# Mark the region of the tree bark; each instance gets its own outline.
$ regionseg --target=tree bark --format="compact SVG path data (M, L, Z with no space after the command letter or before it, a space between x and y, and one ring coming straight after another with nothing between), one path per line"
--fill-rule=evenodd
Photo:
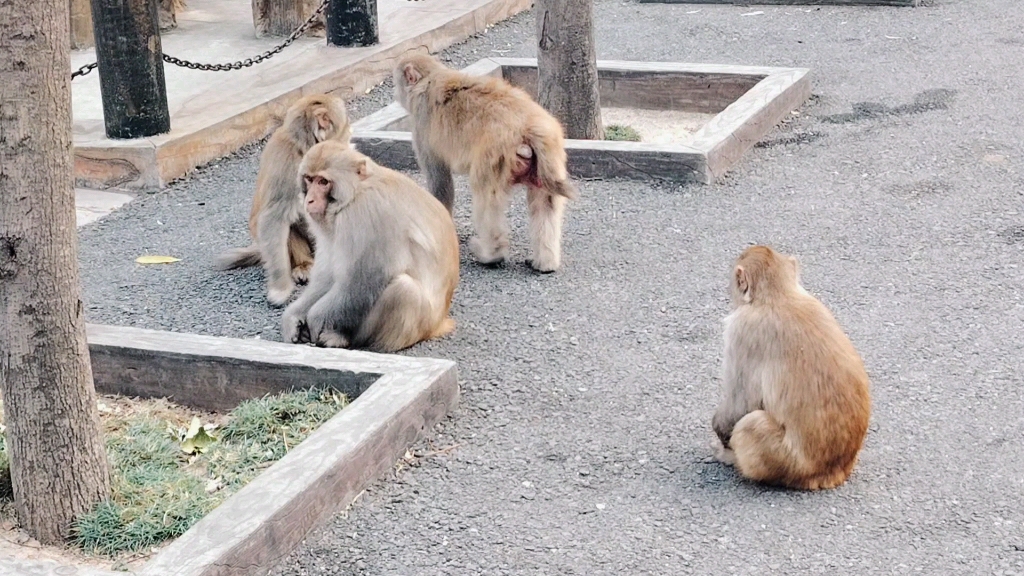
M311 16L321 4L320 0L252 0L253 21L257 37L276 36L288 36ZM310 27L306 34L308 36L324 36L325 32L324 16L320 15L319 22Z
M0 137L0 383L13 488L19 523L36 539L46 544L58 543L68 535L73 520L109 494L109 469L100 430L79 285L71 151L70 26L67 0L0 0Z
M90 0L70 0L71 44L71 49L82 49L92 47L94 44L91 8Z
M595 48L593 34L593 0L536 0L535 5L537 16L538 59L538 102L563 124L568 139L603 139Z

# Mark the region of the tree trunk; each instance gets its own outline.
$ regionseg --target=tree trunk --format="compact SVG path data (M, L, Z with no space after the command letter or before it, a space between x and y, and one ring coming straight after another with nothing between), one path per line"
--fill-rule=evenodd
M568 139L603 139L595 48L593 36L593 0L536 0L535 5L537 16L538 59L538 102L563 124Z
M71 49L82 49L92 47L94 44L91 8L90 0L70 0L71 44Z
M0 136L0 382L15 503L20 524L36 539L49 545L65 539L76 516L87 511L109 494L109 468L100 431L79 284L71 151L70 32L67 0L4 0L0 2Z
M321 0L252 0L252 6L254 25L257 37L276 36L288 36L311 16L320 5ZM306 34L308 36L324 36L325 32L324 16L320 15L319 22L310 27Z

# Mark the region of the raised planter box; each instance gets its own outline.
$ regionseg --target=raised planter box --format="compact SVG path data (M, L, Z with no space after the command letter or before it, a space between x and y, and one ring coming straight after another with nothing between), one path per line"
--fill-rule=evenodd
M667 3L690 4L724 4L747 5L827 5L850 6L896 6L915 7L920 4L920 0L637 0L638 3Z
M355 400L251 482L238 491L134 573L140 576L248 576L265 574L300 542L308 532L349 504L371 482L385 473L414 443L454 408L459 397L455 364L450 361L320 348L266 341L223 338L121 327L88 325L88 336L96 389L100 393L123 394L144 397L169 397L177 403L210 410L228 410L244 399L293 389L328 384ZM107 574L99 570L44 562L0 560L0 574Z
M655 143L616 141L566 140L570 174L577 178L607 178L616 177L709 183L732 167L746 151L811 95L808 69L695 64L616 61L598 61L599 87L602 107L681 111L714 115L684 143ZM396 169L416 169L416 164L405 110L396 102L353 124L353 141L357 148L380 163ZM537 70L536 59L485 58L464 69L467 73L502 77L536 96Z

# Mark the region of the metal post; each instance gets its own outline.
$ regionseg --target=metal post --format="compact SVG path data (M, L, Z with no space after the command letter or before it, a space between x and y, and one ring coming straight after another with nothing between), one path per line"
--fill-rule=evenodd
M163 65L161 40L158 28L157 0L92 0L93 25L106 133L108 138L127 139L151 136L170 131L170 122Z
M370 46L379 42L377 4L376 0L330 0L327 9L327 40L329 45L344 47Z

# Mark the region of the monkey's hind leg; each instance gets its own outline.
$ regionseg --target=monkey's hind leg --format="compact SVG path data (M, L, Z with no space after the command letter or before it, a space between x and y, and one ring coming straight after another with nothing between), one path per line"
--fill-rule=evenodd
M529 262L532 268L540 272L549 273L553 272L560 267L562 226L567 198L551 194L547 190L530 186L527 193L527 197L529 213L529 231L531 243L531 254Z
M508 191L488 184L486 177L472 179L472 218L475 235L469 242L469 248L478 262L485 265L498 265L507 258L509 250L509 232L506 216L509 200Z
M429 299L421 283L404 273L394 278L381 294L362 323L353 341L353 346L381 352L395 352L409 347L432 336L436 329L432 330L433 310Z
M292 268L291 271L291 276L294 281L299 284L304 284L308 282L309 276L313 263L313 256L312 249L308 240L301 235L298 231L293 228L289 231L288 242L288 249Z
M755 410L745 416L737 423L730 440L735 459L735 465L742 475L755 481L792 488L810 490L835 487L845 481L845 476L838 482L833 478L834 474L820 475L811 470L798 450L787 441L785 429L764 410Z

